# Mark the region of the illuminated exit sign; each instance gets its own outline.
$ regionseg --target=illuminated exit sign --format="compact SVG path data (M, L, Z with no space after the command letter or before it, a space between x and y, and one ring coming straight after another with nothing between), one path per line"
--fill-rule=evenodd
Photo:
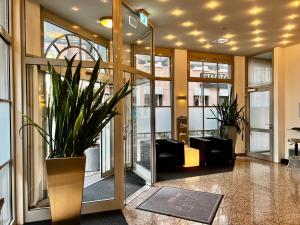
M140 12L140 22L146 26L148 26L148 17L142 12Z

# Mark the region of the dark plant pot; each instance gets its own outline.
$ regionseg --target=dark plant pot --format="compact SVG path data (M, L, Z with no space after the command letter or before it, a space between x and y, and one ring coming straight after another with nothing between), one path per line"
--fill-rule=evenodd
M80 220L82 201L82 197L84 181L85 161L86 161L85 157L75 157L73 158L69 158L47 159L46 162L47 173L48 189L50 203L52 222L53 225L80 225Z
M233 154L235 153L235 149L237 137L237 128L233 126L224 126L223 129L223 137L229 139L233 140L232 141L232 150Z

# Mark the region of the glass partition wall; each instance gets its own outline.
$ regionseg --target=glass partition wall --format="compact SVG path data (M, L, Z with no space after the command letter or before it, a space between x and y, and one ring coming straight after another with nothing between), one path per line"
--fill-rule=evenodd
M91 1L88 6L82 1L77 1L76 5L72 0L65 1L63 7L60 1L50 1L42 0L34 1L25 0L26 32L26 79L24 79L24 94L26 102L24 109L24 113L32 118L41 126L46 127L46 115L51 84L47 66L48 62L63 74L66 68L65 57L69 59L75 55L74 71L78 61L82 59L81 84L86 85L96 60L101 60L98 78L98 83L108 82L105 92L105 97L108 98L129 79L133 93L127 97L117 110L122 114L117 117L106 126L100 135L101 137L97 146L86 150L86 163L83 196L83 214L119 208L128 197L133 197L147 186L153 183L153 139L154 135L153 92L154 84L152 64L153 46L152 27L141 23L137 14L119 0L107 1ZM36 131L28 127L23 138L26 148L24 161L26 170L26 209L25 218L26 222L50 219L45 162L48 152L47 147ZM135 54L142 50L149 58L147 71L136 67L134 61ZM104 18L111 18L110 22L102 24ZM123 32L121 32L121 22L123 26ZM111 15L123 15L120 17ZM120 145L121 139L124 144Z

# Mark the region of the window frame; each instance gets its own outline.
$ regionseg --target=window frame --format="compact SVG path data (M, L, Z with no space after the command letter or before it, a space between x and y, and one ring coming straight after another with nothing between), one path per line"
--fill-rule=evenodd
M174 68L173 51L172 49L158 48L155 49L154 62L154 66L155 64L155 57L168 57L170 62L170 66L169 71L170 76L162 77L157 77L155 74L155 67L154 70L154 75L155 79L154 83L157 81L168 81L170 84L170 105L168 106L158 106L159 107L170 107L171 111L171 138L174 138L174 127L175 129L174 122L174 99L175 101L174 94ZM155 110L157 106L156 105L154 106ZM155 130L155 135L157 135L157 133Z
M204 89L206 84L231 84L231 90L234 90L234 60L233 56L206 53L194 52L188 52L188 60L187 65L188 63L187 71L188 69L187 88L187 108L188 108L187 112L188 116L188 133L190 138L190 131L189 120L190 116L189 114L190 108L199 108L203 111L202 120L202 137L205 137L205 116L204 111L205 113L205 108L216 108L213 106L206 106L205 103ZM202 66L205 63L217 63L217 75L219 72L219 64L227 64L231 66L231 71L230 69L231 74L230 79L211 78L195 77L191 77L190 66L192 62L202 62ZM199 97L202 98L202 105L198 106L191 106L189 100L189 84L194 82L197 83L197 82L202 84L201 92L202 96ZM219 85L218 87L217 100L219 105L220 98L219 97ZM219 122L217 125L219 131ZM204 72L204 67L203 70Z
M41 33L42 31L41 50L42 51L41 55L46 58L47 53L49 52L51 44L53 47L55 43L58 38L54 38L51 42L47 48L45 48L45 23L49 23L50 24L66 31L70 33L64 35L64 37L71 36L75 36L79 38L79 45L77 46L70 45L69 42L67 47L60 51L58 51L58 55L59 57L62 53L70 48L78 48L80 53L79 54L80 60L82 60L82 51L88 52L81 46L81 42L84 41L88 42L92 47L92 48L96 49L96 50L100 57L102 57L100 53L93 44L97 44L105 48L106 50L106 59L105 61L102 59L103 62L109 62L109 47L108 45L98 41L98 42L92 39L89 39L74 31L68 27L65 27L50 20L46 18L42 17L41 20L41 24L42 28ZM94 56L91 56L94 61L97 61L92 57Z
M9 121L10 129L10 155L9 159L0 164L0 171L4 170L7 166L9 171L7 179L10 181L9 185L10 191L8 194L10 197L9 210L10 208L10 220L7 224L13 224L15 220L15 197L13 193L15 193L14 170L14 143L13 126L14 128L13 103L14 105L12 90L13 79L12 74L12 40L11 31L12 27L11 20L11 10L12 12L11 5L12 5L10 0L5 0L6 20L6 28L0 25L0 38L4 43L7 47L6 58L7 56L7 75L8 81L7 98L0 98L0 103L8 104L9 108L9 113L10 123Z

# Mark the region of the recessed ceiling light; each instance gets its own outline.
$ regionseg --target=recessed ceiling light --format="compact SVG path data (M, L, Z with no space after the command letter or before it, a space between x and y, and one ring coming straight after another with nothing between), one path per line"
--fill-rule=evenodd
M281 37L286 38L288 38L294 35L295 34L288 33L283 34Z
M110 29L114 26L113 25L112 17L103 17L99 19L100 20L96 22L99 23L103 26Z
M177 9L173 9L175 10L171 11L171 15L179 17L178 16L184 15L182 14L184 13L183 10Z
M288 18L286 19L293 20L299 17L299 15L297 14L292 14L286 17Z
M231 51L235 51L239 49L238 47L233 47L229 50Z
M96 37L100 37L96 34L94 34L93 37L98 38Z
M259 42L263 40L264 40L264 38L258 37L255 38L251 41L255 42Z
M290 3L290 7L296 7L296 8L300 6L300 0L294 0Z
M131 51L131 49L126 49L125 51L128 53L132 52Z
M77 29L79 29L79 26L77 25L73 25L72 28Z
M207 44L203 46L204 48L209 49L213 46L209 44Z
M189 27L193 25L194 25L194 23L190 21L185 21L187 22L183 22L181 25L184 27Z
M221 37L223 38L219 38L213 41L213 43L222 44L224 44L228 42L230 40L227 38L225 38Z
M101 0L101 3L108 3L110 1L108 0Z
M230 41L225 44L231 46L238 44L237 43L236 41L235 41Z
M252 8L247 12L251 15L255 15L260 14L263 10L263 8L259 7L254 7Z
M287 44L291 42L287 40L283 40L281 43L281 44L286 45Z
M178 47L179 47L183 45L183 44L184 43L179 41L174 44Z
M212 1L214 0L210 1L205 5L205 8L213 10L214 9L215 9L220 6L220 3L217 1Z
M254 45L255 48L259 48L263 46L263 44L258 44Z
M203 32L196 30L194 30L188 33L188 34L193 36L197 36L201 34Z
M127 35L125 36L131 37L129 36L133 36L133 33L129 32L125 34Z
M258 29L252 32L252 33L257 35L263 32L263 30L260 30Z
M223 21L226 17L225 15L219 14L217 15L213 18L214 21L219 22Z
M172 40L176 38L177 37L171 34L170 34L166 36L165 35L165 39L170 40Z
M74 6L70 8L72 9L71 10L75 11L79 11L79 8L75 6Z
M143 43L143 40L137 40L136 43L140 45L141 44Z
M203 43L207 41L205 38L199 38L197 41L201 43Z
M255 19L255 20L251 22L252 27L253 26L257 26L261 24L263 22L261 20L257 19Z
M145 47L146 50L150 50L150 47L148 46Z
M285 30L286 30L290 31L296 27L296 25L294 24L289 24L285 26L284 29Z

